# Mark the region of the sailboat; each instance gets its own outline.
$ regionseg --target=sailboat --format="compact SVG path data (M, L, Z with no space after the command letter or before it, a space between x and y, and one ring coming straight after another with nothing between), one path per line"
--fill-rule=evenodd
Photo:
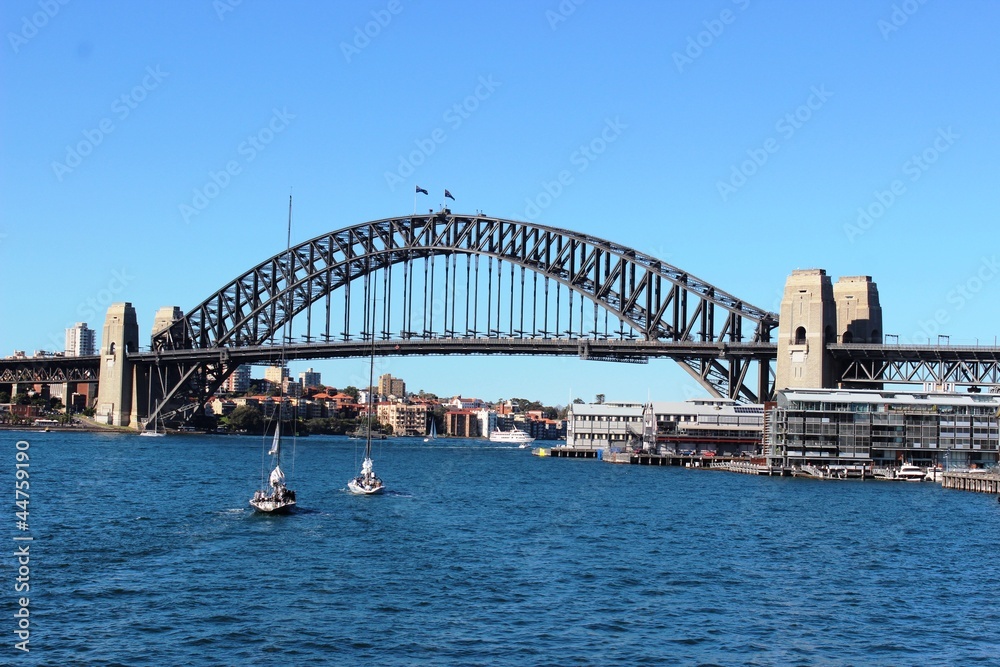
M270 449L268 453L272 458L272 469L268 479L269 489L263 488L256 491L250 503L258 512L271 513L287 512L296 504L294 491L287 488L285 484L286 479L280 465L281 445L281 424L279 407L279 417Z
M274 434L270 448L266 454L271 457L271 471L265 484L262 477L262 483L249 502L258 511L264 513L281 513L290 511L296 504L295 492L287 487L285 475L281 467L281 446L282 442L281 429L282 403L279 391L277 410L278 415ZM280 368L284 369L285 359L285 345L291 318L291 291L289 287L289 303L286 312L281 344ZM291 214L292 200L290 195L289 202L288 239L288 248L290 252L291 230Z
M429 436L424 438L424 442L428 442L431 440L436 439L437 436L436 431L436 421L432 416L430 431Z
M371 455L372 433L373 428L372 419L373 408L375 404L371 392L369 392L369 401L367 415L367 426L365 436L366 441L364 457L360 474L348 482L348 488L352 493L360 495L372 495L382 493L384 489L384 484L374 471ZM371 336L369 390L373 386L374 378L375 332L375 309L373 305L372 309Z
M162 437L166 435L159 420L159 402L158 400L156 415L152 420L146 422L144 430L139 433L140 436L151 437ZM152 425L152 430L149 430L150 422Z

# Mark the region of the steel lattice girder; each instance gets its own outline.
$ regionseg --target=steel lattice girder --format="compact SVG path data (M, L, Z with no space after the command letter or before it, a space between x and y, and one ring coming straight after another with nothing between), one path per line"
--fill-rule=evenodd
M857 360L849 362L841 375L843 381L855 384L861 383L874 384L893 384L952 383L965 386L992 385L1000 385L1000 363L991 361L956 360L951 361L937 360L900 360Z
M64 357L17 360L0 360L0 383L49 383L72 382L95 382L99 380L100 356L88 356L84 357Z

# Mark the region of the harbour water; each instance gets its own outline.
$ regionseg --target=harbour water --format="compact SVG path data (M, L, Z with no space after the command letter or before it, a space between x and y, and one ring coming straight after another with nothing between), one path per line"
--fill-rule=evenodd
M261 438L189 435L156 438L82 433L5 433L0 480L13 499L15 441L30 442L31 653L15 651L14 537L19 535L11 507L3 571L3 664L92 665L697 665L1000 665L1000 581L996 569L1000 530L1000 505L993 496L941 489L939 483L829 482L531 457L529 450L474 441L391 439L375 445L376 468L391 491L382 497L355 497L344 490L360 463L358 441L329 437L298 438L290 485L298 494L299 510L288 516L257 516L246 504L260 480Z

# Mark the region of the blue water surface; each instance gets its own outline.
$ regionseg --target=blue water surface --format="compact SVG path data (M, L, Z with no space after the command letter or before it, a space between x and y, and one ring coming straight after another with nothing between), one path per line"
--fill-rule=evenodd
M593 460L539 458L522 449L494 446L484 441L397 439L377 443L374 460L390 492L378 498L347 494L346 482L361 467L357 441L333 437L298 438L288 473L300 505L292 516L258 516L246 504L261 479L261 438L193 435L158 438L82 433L4 433L0 483L13 500L15 441L30 441L31 500L29 533L16 530L13 502L8 515L8 555L15 535L31 535L31 653L14 650L16 561L4 557L1 664L116 665L1000 665L1000 574L1000 505L994 496L942 489L940 485L861 481L828 482L748 476L715 471L615 465Z

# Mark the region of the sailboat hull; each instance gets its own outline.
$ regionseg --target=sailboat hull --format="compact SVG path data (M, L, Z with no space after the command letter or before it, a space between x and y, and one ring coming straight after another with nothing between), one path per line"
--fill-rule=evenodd
M383 493L384 489L384 485L380 484L373 487L360 484L354 478L348 482L348 489L353 493L359 495L374 495Z
M296 505L295 501L280 501L265 499L263 500L251 500L250 505L259 512L272 514L287 513Z

